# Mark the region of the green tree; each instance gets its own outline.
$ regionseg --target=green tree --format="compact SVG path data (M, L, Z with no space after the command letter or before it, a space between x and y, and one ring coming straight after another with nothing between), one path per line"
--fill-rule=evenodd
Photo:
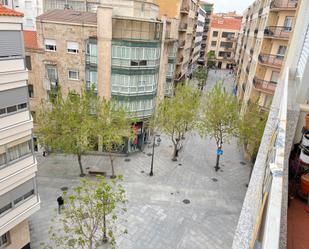
M244 149L253 160L255 158L258 152L261 141L264 131L268 116L269 112L261 112L258 104L250 102L247 107L246 111L239 121L239 144L244 146Z
M215 66L215 60L214 62L215 58L215 52L213 51L209 51L207 55L207 65L208 67L212 67Z
M151 125L154 129L164 133L170 137L174 147L172 160L176 161L178 156L179 151L182 146L182 141L186 133L193 129L195 125L197 113L199 107L200 99L199 91L190 87L185 85L179 84L175 90L175 96L172 98L165 98L159 105L154 115Z
M82 164L82 156L88 151L94 148L94 145L91 141L90 137L95 136L95 127L96 119L94 114L95 110L93 110L98 100L94 92L83 89L81 95L74 91L69 91L67 97L63 96L60 89L51 102L43 104L37 118L38 124L37 132L40 143L49 147L54 151L61 151L66 154L73 154L77 156L78 162L80 169L80 176L85 176Z
M128 118L125 110L121 108L117 108L111 101L104 100L100 101L100 102L97 114L97 123L96 128L97 134L100 138L104 150L108 153L110 160L112 172L111 178L115 178L114 162L113 151L117 148L125 143L125 139L129 139L133 137L132 122L135 122Z
M223 82L218 82L213 88L212 90L206 93L202 102L201 107L201 111L199 120L198 124L199 132L201 136L208 136L215 139L218 150L222 150L222 146L224 142L228 142L231 138L233 136L237 134L238 122L238 106L237 101L234 95L227 92L223 85ZM215 170L217 171L221 168L219 166L220 155L218 152L217 154Z
M208 70L206 68L200 67L194 72L194 77L198 82L198 88L201 90L203 90L203 88L206 83L207 78L208 74Z
M82 179L81 183L73 189L71 194L64 192L63 196L65 207L61 215L57 216L52 220L55 225L52 225L49 230L51 244L45 248L70 249L76 248L89 249L99 248L102 242L109 242L112 248L116 248L115 232L127 233L127 229L118 232L116 223L119 218L127 211L126 206L126 199L124 187L120 183L122 180L121 175L107 183L106 178L98 175L96 180L90 180ZM60 229L58 225L60 223Z

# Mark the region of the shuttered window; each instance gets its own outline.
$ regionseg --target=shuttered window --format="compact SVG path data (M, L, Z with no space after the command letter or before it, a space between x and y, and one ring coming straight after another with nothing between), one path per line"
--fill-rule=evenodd
M45 50L48 51L54 51L58 50L56 48L56 41L51 39L45 39L44 44L45 42Z
M78 53L79 51L79 44L76 42L69 42L68 40L67 45L67 52L70 53Z
M21 31L5 31L1 30L0 33L0 59L4 58L15 57L21 57L23 54L23 47L22 40Z
M309 59L309 27L308 25L307 29L303 45L297 67L297 73L299 77L302 77L304 73L305 68L307 60Z

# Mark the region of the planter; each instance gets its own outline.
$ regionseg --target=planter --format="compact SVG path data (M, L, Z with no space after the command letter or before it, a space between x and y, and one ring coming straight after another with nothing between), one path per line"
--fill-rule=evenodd
M303 166L309 167L309 153L307 152L303 149L302 148L300 156L300 160Z
M307 114L305 118L306 126L305 125L306 130L308 130L309 132L309 114Z
M304 133L302 140L302 145L306 147L309 147L309 131L308 131Z

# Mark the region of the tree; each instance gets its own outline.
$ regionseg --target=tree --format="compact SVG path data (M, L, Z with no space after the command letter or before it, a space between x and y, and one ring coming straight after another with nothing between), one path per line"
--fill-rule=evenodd
M112 172L111 178L115 178L114 161L113 152L115 147L119 147L120 145L124 144L126 138L131 138L133 134L132 125L133 120L131 120L128 118L125 110L121 108L117 108L112 102L105 100L100 101L100 102L97 114L97 124L96 128L97 134L101 138L101 142L105 151L108 153L110 160Z
M261 112L258 104L250 102L247 107L246 111L239 121L239 144L244 146L244 149L253 160L257 155L268 117L268 112Z
M199 120L198 124L199 132L201 136L208 136L215 139L217 147L217 154L215 170L217 171L220 169L219 164L220 156L222 148L223 143L229 141L231 137L237 134L238 122L238 106L237 101L233 94L229 94L224 87L222 82L218 82L211 91L207 92L205 95L201 105L201 111Z
M208 74L208 70L206 68L200 67L194 72L194 77L198 82L198 86L200 90L203 90L203 88L206 83L207 78Z
M179 84L175 90L175 96L172 98L165 98L158 106L151 123L152 127L164 133L170 137L172 142L174 146L173 156L172 160L176 161L178 156L179 151L182 146L182 141L185 134L194 128L196 120L197 111L199 106L200 98L199 91L185 85Z
M207 58L207 66L211 68L212 67L214 67L216 63L215 64L214 58L215 60L215 53L214 51L210 51L209 53L208 51Z
M115 248L116 244L115 237L117 230L116 222L120 215L124 214L127 210L125 206L126 202L125 190L120 183L123 177L119 176L110 182L106 181L105 177L97 176L97 179L93 181L82 179L81 184L73 188L73 193L69 195L65 191L63 195L65 203L65 208L60 216L53 219L53 224L61 224L55 227L55 225L51 226L49 231L52 244L47 246L46 248L69 249L75 248L88 249L98 248L99 243L109 241L112 248ZM126 229L119 232L123 233L127 233Z
M98 100L93 90L88 92L85 88L80 95L74 91L69 91L68 96L63 98L60 88L52 102L43 104L37 118L38 124L38 128L37 132L40 143L49 147L55 151L61 151L66 154L73 154L77 156L78 162L80 169L80 176L85 176L82 164L82 155L84 155L86 151L92 150L94 146L89 137L95 136L95 124L96 120L93 109Z

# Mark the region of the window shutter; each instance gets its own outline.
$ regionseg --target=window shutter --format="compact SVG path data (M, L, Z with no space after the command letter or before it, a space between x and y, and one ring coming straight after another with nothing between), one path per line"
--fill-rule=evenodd
M44 43L45 41L45 45L51 45L56 46L56 41L51 39L45 39Z
M23 103L27 103L28 101L28 87L26 86L24 87L16 88L3 91L0 91L0 100L1 98L0 104L0 108L7 107Z
M71 49L78 50L79 48L79 44L76 42L67 42L67 49Z
M23 45L22 40L21 31L0 31L0 58L3 57L9 57L22 56L23 54Z
M309 58L309 27L308 25L307 30L305 36L305 37L299 60L297 67L297 70L298 76L302 77L305 69L306 63Z

